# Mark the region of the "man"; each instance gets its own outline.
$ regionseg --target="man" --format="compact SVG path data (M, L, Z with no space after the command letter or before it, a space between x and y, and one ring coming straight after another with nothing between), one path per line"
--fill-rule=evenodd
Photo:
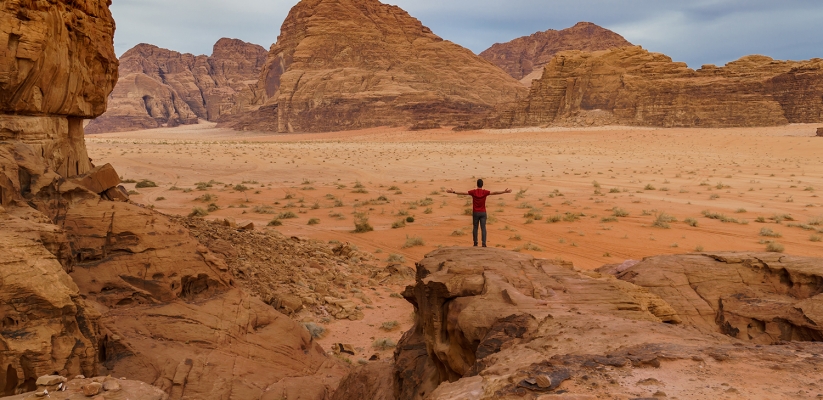
M513 192L508 188L501 192L492 192L483 189L484 183L482 179L477 179L477 188L467 192L456 192L452 189L447 190L447 193L457 194L459 196L471 196L473 199L473 235L474 247L478 246L478 225L482 231L482 247L486 247L487 237L487 228L486 230L487 214L485 205L486 203L486 198L491 195L500 195Z

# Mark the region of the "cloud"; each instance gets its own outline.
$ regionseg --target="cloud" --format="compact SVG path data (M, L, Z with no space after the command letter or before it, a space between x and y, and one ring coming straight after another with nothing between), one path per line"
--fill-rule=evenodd
M721 65L747 54L764 54L780 59L805 59L823 56L823 35L819 34L819 23L823 18L823 3L818 0L620 0L386 0L403 8L441 36L479 53L493 44L547 29L563 29L581 21L593 22L619 33L630 41L653 51L661 52L695 67L708 63ZM139 43L144 42L180 51L210 55L212 46L220 37L234 37L269 47L276 39L283 21L296 0L176 0L172 2L157 0L114 0L112 7L118 28L115 40L116 49L119 54Z

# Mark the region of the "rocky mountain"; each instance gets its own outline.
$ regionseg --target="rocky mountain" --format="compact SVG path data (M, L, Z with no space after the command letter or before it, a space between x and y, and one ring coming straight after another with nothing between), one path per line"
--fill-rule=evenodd
M558 53L546 67L542 77L533 84L528 97L503 114L497 127L560 125L582 126L613 124L665 127L726 127L771 126L793 123L813 123L823 121L823 60L796 61L779 61L763 56L746 56L723 67L706 65L696 71L662 54L649 52L640 47L623 47L595 52L570 51Z
M580 22L574 26L563 30L549 30L518 38L505 43L497 43L479 55L504 70L516 79L520 80L526 85L530 87L532 80L540 78L544 67L559 52L569 50L577 50L589 52L633 45L619 34L589 22Z
M797 388L813 387L823 363L821 339L821 259L772 254L722 253L653 257L640 262L605 267L599 271L578 271L560 261L542 260L526 255L497 249L445 248L431 253L418 263L416 283L405 290L404 297L415 306L415 326L401 338L393 360L362 366L343 379L332 400L374 399L379 400L537 399L742 398L804 398L809 395Z
M257 86L259 110L231 118L225 125L241 130L254 129L272 130L280 132L302 132L344 130L380 126L407 126L422 122L445 125L467 124L481 120L499 104L512 102L526 95L526 90L515 80L493 65L475 55L471 51L439 37L402 9L373 0L301 0L291 11L283 24L277 43L272 46Z
M254 96L254 87L266 58L266 52L263 47L238 40L223 38L215 44L211 56L184 54L147 44L140 44L123 54L120 59L120 77L109 101L109 107L105 114L91 122L85 130L89 133L135 130L197 123L198 119L213 121L248 107Z

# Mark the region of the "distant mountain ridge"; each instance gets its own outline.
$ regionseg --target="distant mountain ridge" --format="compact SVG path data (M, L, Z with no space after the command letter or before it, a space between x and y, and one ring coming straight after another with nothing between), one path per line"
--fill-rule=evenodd
M572 27L558 31L551 29L518 38L508 42L495 44L479 55L485 59L495 64L516 79L523 81L527 86L531 84L531 80L539 78L545 65L559 52L569 50L579 50L589 52L633 45L619 34L589 22L580 22Z
M197 123L199 119L214 121L225 115L235 113L250 105L254 96L253 87L256 83L266 57L266 50L261 46L234 39L222 38L215 44L211 56L186 54L141 43L120 56L120 78L109 99L108 111L85 127L87 133L136 130Z

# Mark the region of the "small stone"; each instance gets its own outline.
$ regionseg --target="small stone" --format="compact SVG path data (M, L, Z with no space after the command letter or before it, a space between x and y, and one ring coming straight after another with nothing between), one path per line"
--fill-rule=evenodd
M380 355L378 353L374 353L369 359L371 361L375 361L380 360Z
M355 355L356 353L354 347L350 344L336 343L333 347L335 354L340 354L342 353L351 355Z
M35 392L36 397L46 397L44 396L48 395L48 391L46 390L41 391Z
M95 396L99 394L103 386L104 385L98 382L93 382L88 384L81 387L82 392L85 396L90 397Z
M247 222L242 222L237 224L237 229L243 231L247 231L254 230L255 228L254 224L255 223L246 221Z
M38 378L36 382L36 386L53 386L66 381L64 377L57 375L45 375Z
M87 378L83 375L77 375L73 378L76 379L84 379Z
M103 383L103 390L106 391L117 391L121 390L121 386L117 381L113 380L107 380L107 381Z
M551 378L547 375L538 375L535 379L537 386L544 389L546 388L550 388L552 386L552 382Z

